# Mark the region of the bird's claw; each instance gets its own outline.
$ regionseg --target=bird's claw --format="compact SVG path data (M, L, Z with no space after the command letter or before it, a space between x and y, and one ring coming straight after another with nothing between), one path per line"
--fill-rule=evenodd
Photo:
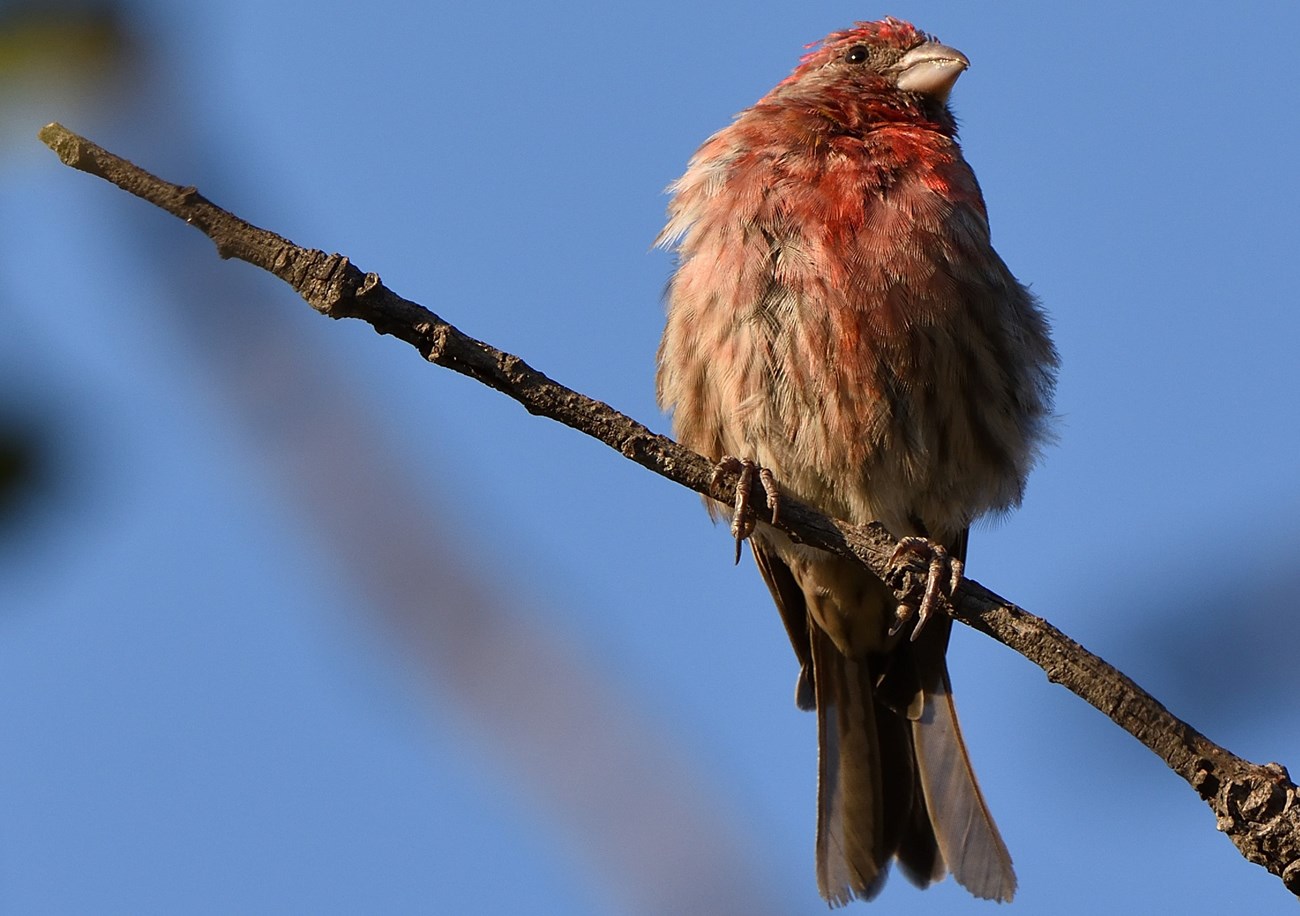
M730 530L735 542L735 563L739 563L742 542L752 534L756 523L754 513L750 502L754 478L757 477L765 495L765 502L770 512L773 524L777 521L780 502L779 488L771 471L748 459L742 459L726 455L715 466L713 477L714 484L724 473L735 472L740 475L736 488Z
M910 536L900 540L891 557L889 584L896 589L904 588L907 573L916 573L918 564L925 564L926 586L918 606L900 602L896 609L896 619L888 634L892 637L900 632L909 621L916 619L910 639L915 641L925 626L940 609L941 600L950 602L962 580L963 564L960 559L951 555L942 545L922 537Z

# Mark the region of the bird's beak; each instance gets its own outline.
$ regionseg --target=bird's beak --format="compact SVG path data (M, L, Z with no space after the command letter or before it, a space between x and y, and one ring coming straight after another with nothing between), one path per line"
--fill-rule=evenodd
M969 67L969 60L959 51L935 42L926 42L907 52L895 66L897 88L931 96L942 102L946 102L952 88L961 73Z

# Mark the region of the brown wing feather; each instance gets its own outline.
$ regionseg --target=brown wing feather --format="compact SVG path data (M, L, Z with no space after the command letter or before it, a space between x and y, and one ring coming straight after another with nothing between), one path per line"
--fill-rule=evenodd
M750 544L759 570L774 599L800 666L800 671L796 687L796 706L805 711L812 711L815 707L812 671L812 653L810 643L808 615L804 596L790 569L771 548L752 540Z

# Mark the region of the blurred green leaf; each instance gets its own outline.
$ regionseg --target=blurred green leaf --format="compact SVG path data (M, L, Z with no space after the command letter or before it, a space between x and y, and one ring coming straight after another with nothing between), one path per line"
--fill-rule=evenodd
M0 5L0 85L36 77L80 81L100 78L107 70L117 69L125 62L128 45L119 5L115 3L61 3L48 2Z

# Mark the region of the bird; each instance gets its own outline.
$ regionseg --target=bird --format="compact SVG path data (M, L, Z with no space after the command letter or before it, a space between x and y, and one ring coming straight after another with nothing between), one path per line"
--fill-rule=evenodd
M887 18L840 29L809 47L789 76L702 144L669 190L668 219L655 244L673 251L675 263L666 293L667 319L657 356L656 389L679 442L723 466L729 462L758 473L773 505L791 497L850 523L880 522L900 543L900 554L919 553L947 596L960 579L970 527L979 517L1002 515L1021 503L1028 475L1052 437L1053 396L1059 361L1043 306L993 249L984 195L960 147L949 92L970 63L964 55L903 20ZM1012 860L974 774L956 714L946 660L952 618L900 604L890 584L851 561L797 543L769 523L745 524L739 491L732 531L745 537L779 611L799 665L796 704L816 713L819 750L815 854L818 890L832 907L878 895L893 864L920 888L949 875L977 897L1009 902L1018 887ZM716 516L733 507L707 503Z

